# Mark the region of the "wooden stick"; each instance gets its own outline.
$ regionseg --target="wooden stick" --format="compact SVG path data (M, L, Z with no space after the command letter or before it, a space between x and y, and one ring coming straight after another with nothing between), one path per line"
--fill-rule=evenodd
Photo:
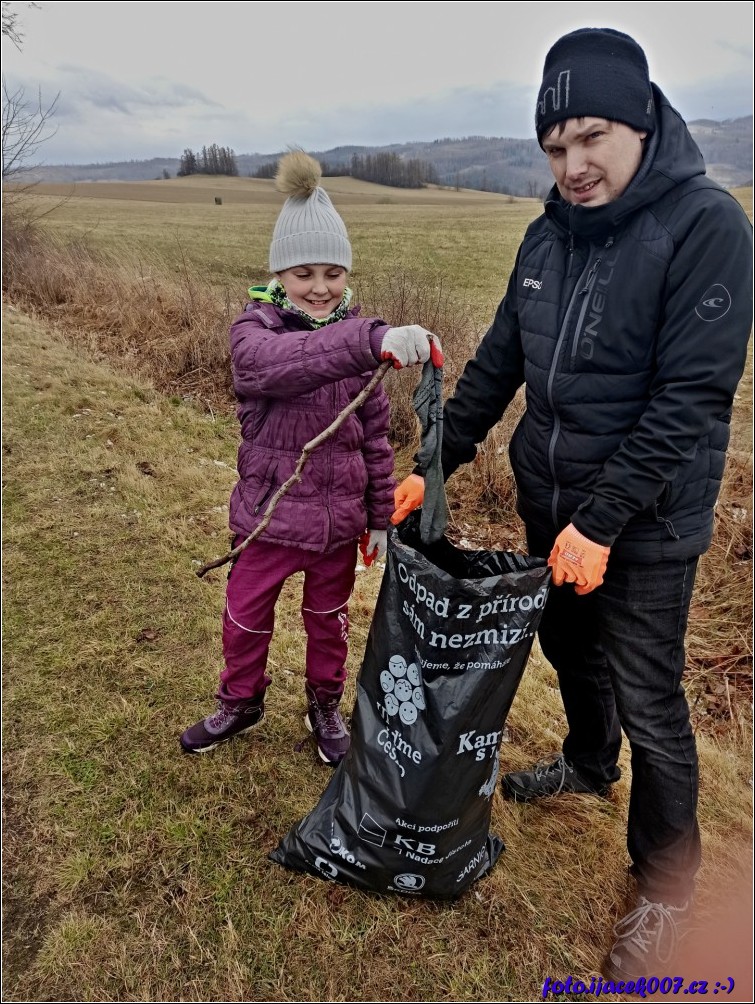
M392 360L388 360L380 364L370 381L354 399L344 408L330 425L304 446L293 473L280 487L271 498L261 521L255 529L242 543L226 554L203 565L195 572L200 579L209 571L236 559L240 553L246 549L250 543L258 537L270 523L274 509L279 501L288 491L294 483L301 480L301 473L311 453L334 433L340 427L347 417L360 407L393 366Z

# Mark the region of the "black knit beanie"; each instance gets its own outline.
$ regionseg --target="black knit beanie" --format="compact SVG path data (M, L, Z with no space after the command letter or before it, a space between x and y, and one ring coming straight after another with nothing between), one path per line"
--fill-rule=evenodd
M639 44L626 34L610 28L582 28L567 34L554 43L545 58L543 77L538 96L535 118L536 133L541 146L544 134L555 124L566 119L593 116L625 123L638 130L654 131L653 99L646 56Z

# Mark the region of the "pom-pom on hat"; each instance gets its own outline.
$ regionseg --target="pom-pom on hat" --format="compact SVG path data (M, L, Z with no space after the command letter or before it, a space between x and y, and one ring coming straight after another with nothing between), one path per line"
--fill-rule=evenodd
M566 119L593 116L624 123L640 131L652 132L655 126L653 97L645 53L638 43L628 35L611 28L582 28L565 35L555 42L546 55L541 86L538 95L535 118L536 134L541 145L545 133L555 124Z
M321 166L316 160L299 149L284 155L280 160L275 179L275 186L278 191L288 196L275 225L269 253L269 267L272 272L279 272L297 265L312 264L333 264L351 270L352 252L345 225L326 192L319 184L322 174Z

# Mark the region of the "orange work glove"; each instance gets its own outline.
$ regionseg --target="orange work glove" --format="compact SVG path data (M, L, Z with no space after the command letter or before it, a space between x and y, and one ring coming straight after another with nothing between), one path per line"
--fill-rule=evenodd
M568 525L557 537L547 563L552 568L552 577L554 585L559 586L566 582L575 583L575 592L580 595L585 595L602 584L610 551L609 547L595 543L584 536L572 524Z
M394 497L396 508L391 518L391 523L395 525L401 522L414 510L422 505L424 497L425 485L425 479L419 475L411 474L395 489Z

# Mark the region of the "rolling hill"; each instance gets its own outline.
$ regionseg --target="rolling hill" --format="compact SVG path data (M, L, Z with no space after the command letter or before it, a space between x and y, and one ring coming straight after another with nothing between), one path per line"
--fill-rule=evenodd
M428 142L405 143L378 147L342 146L322 151L312 151L315 156L332 167L349 165L352 157L389 152L406 159L420 159L432 164L442 185L530 197L542 197L553 182L544 156L535 139L495 138L471 136L463 138L443 138ZM729 188L752 184L753 115L726 121L699 120L689 123L689 128L705 157L709 176L723 186ZM134 160L102 164L43 165L29 172L30 180L58 183L78 181L123 181L152 180L175 175L179 164L179 157L156 157L148 160ZM236 154L240 175L253 176L259 168L276 160L281 155L279 151L267 154L254 153Z

